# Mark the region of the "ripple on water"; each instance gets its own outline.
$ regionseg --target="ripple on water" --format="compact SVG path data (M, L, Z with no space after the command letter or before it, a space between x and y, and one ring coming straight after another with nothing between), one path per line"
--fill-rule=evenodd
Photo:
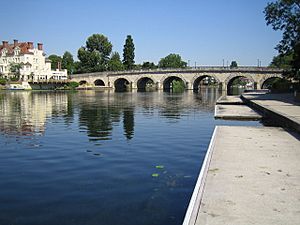
M172 224L181 224L203 160L215 124L259 125L258 122L246 122L214 121L213 116L214 103L218 96L217 92L209 91L198 94L190 92L175 94L154 92L150 93L122 93L87 91L81 91L76 93L66 92L0 92L0 140L1 144L0 153L0 223L22 225L28 224L61 225L71 224L102 225L111 225L120 224L127 225L154 224L159 225Z

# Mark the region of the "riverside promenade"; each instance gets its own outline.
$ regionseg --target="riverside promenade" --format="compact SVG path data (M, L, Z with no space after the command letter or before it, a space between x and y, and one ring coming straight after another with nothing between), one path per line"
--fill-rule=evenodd
M247 95L241 97L249 105L259 105L256 109L266 117L279 118L281 124L286 121L285 125L292 128L293 132L287 131L279 127L250 127L220 126L216 127L193 193L183 224L188 225L202 225L206 224L213 225L242 225L246 224L283 225L300 224L300 134L297 130L295 125L289 125L296 123L299 118L300 106L293 102L289 95Z

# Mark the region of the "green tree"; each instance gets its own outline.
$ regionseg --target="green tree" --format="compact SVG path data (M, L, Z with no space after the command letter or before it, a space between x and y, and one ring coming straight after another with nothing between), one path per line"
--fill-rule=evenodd
M279 0L267 4L264 11L265 15L265 19L267 23L267 25L271 25L274 30L279 30L283 31L282 39L276 47L279 52L281 58L284 54L287 58L291 53L293 56L291 62L290 61L291 68L286 69L285 74L286 75L295 79L299 81L300 79L300 4L299 0Z
M160 68L185 68L187 65L187 63L183 61L182 60L180 55L178 54L169 54L169 55L163 58L159 61L158 66Z
M82 72L98 72L106 70L109 58L109 56L112 50L112 46L111 42L109 42L108 38L101 34L94 34L91 36L87 38L86 45L87 46L79 48L78 53L78 58L80 61L80 69L78 69Z
M142 67L142 69L155 69L158 67L152 62L143 62Z
M230 67L231 68L237 68L238 66L237 62L236 61L232 61Z
M10 63L10 72L15 76L11 79L15 81L20 79L20 73L21 65L17 63Z
M123 50L123 63L125 67L125 69L130 70L134 68L134 63L135 63L134 59L135 55L134 51L135 49L132 37L130 36L132 35L127 35L127 36Z
M118 52L113 52L110 59L108 63L108 70L111 71L119 71L124 70L124 67L121 61L120 56Z
M62 62L62 69L67 69L68 73L69 74L73 74L74 70L74 61L73 56L70 52L66 51L63 55Z
M274 68L278 68L282 69L289 70L292 68L292 64L294 56L294 52L290 52L286 54L283 54L273 57L273 59L271 63L270 62L270 67Z
M281 53L287 53L292 50L294 50L296 43L300 41L300 4L299 0L278 0L272 3L268 3L264 11L267 25L271 25L274 30L283 30L283 35L282 39L279 43L276 48Z
M51 68L52 70L56 70L58 68L58 64L60 61L60 63L62 62L62 58L60 56L53 54L51 55L47 58L51 60Z

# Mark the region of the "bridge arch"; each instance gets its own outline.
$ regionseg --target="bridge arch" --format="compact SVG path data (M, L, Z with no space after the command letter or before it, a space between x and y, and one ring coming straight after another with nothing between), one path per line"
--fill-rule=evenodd
M147 89L156 89L156 82L151 78L147 76L144 77L138 78L136 82L138 91L145 91Z
M125 91L129 89L130 89L130 83L127 79L123 78L119 78L114 81L114 85L115 91L120 92Z
M215 83L220 84L220 82L219 77L218 79L215 75L211 74L212 75L198 75L194 76L192 80L193 90L197 91L198 90L199 90L201 82L205 81L204 80L204 79L209 78L211 78Z
M268 82L273 82L271 81L279 78L283 78L282 75L278 74L267 74L269 75L265 75L259 82L259 84L258 84L261 89L265 89L266 88L267 90L268 86Z
M94 81L94 85L97 86L105 86L105 84L103 80L102 79L98 79Z
M79 85L86 85L87 83L87 81L85 80L80 80L79 83Z
M255 87L255 83L256 85L255 81L251 75L247 74L232 74L226 78L225 82L227 93L228 94L232 94L231 91L231 87L233 83L236 79L244 78L248 80L252 85L253 90Z
M171 89L171 84L174 80L178 81L182 80L180 81L184 82L185 86L189 85L188 84L188 83L184 77L180 75L166 75L168 76L164 76L161 80L160 83L162 84L164 92L165 91L170 91Z

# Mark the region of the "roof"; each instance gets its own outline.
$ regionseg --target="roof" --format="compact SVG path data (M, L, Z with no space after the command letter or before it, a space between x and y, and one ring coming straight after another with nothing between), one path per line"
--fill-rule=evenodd
M20 49L20 54L33 54L33 53L29 51L30 47L30 44L27 42L22 42L18 43L16 45L12 44L7 44L7 46L5 47L3 45L0 45L0 57L2 54L2 50L5 48L7 49L7 53L8 55L12 55L14 52L15 48L19 47Z

